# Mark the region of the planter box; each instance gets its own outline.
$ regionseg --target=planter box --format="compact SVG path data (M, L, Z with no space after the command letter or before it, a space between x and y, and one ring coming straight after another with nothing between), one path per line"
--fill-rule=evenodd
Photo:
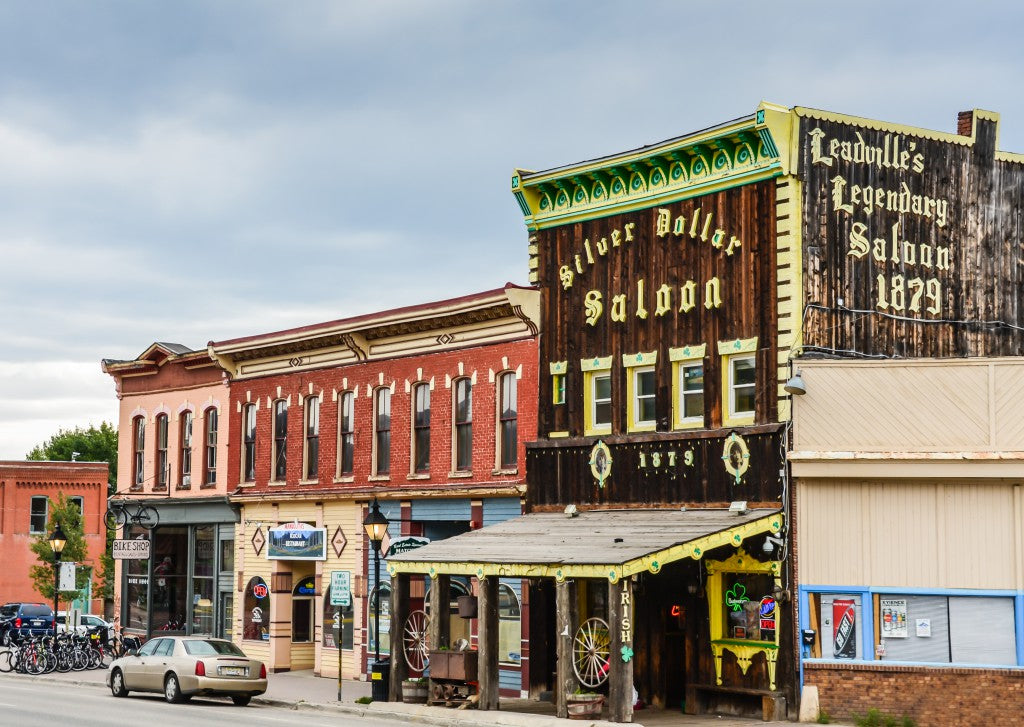
M445 679L463 681L477 681L478 667L478 652L471 650L466 651L429 651L430 662L429 674L432 679Z
M594 695L569 695L566 700L567 712L568 719L586 719L599 718L601 714L604 702L604 695L596 694Z

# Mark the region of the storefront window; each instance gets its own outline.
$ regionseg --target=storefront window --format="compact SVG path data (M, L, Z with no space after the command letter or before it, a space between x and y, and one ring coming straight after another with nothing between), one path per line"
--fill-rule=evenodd
M126 573L124 624L126 628L141 631L147 631L147 617L149 604L150 564L150 559L142 560L130 559L123 561ZM131 539L140 538L144 539L148 538L148 532L137 525L126 529L125 538Z
M330 648L337 648L340 630L342 649L353 649L354 620L354 611L350 600L350 605L345 607L331 605L331 595L329 586L324 597L323 614L323 621L325 626L323 632L323 646Z
M722 601L724 610L725 638L737 640L764 641L775 641L777 609L773 595L774 579L772 575L752 573L727 573L722 573L722 587L724 591Z
M379 601L380 607L380 616L379 620L380 632L380 654L390 653L390 609L391 589L389 583L381 583L379 587L380 595ZM377 604L376 589L370 593L370 599L368 611L368 632L370 636L368 647L371 652L376 651L375 617Z
M189 540L189 529L185 527L166 527L156 531L153 548L155 552L154 561L152 599L152 631L184 632L185 628L186 600L189 595L187 591L187 571Z
M243 632L242 638L246 640L269 640L269 618L270 614L269 591L265 581L260 577L253 577L247 584L244 595Z
M195 528L195 557L193 570L192 623L192 633L212 635L214 626L213 596L214 592L214 562L215 528L211 526L200 526Z

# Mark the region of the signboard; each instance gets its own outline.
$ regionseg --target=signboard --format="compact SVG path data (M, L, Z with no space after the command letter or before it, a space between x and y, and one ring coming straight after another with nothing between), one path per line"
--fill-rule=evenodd
M294 522L269 529L269 534L267 555L268 559L297 560L326 560L326 528L317 528L305 523Z
M848 599L834 599L833 604L833 656L838 659L856 659L856 622L855 601Z
M115 560L120 559L146 559L150 558L151 550L151 541L138 539L112 540L112 556Z
M330 588L331 598L331 605L346 607L351 607L351 571L332 571Z
M382 552L382 557L387 558L397 554L411 551L423 546L429 544L430 540L428 538L416 536L402 536L391 540L386 550Z
M882 598L880 604L882 619L881 634L883 638L908 638L907 599L890 599Z
M72 591L76 591L75 576L76 564L72 562L63 562L60 564L59 581L59 590L63 592Z

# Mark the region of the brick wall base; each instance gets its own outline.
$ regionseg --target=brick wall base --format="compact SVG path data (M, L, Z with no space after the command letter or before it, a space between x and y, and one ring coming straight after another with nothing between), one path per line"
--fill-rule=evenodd
M919 727L1016 727L1021 725L1024 713L1024 671L1015 669L928 668L924 667L851 664L829 664L807 663L804 667L804 684L818 686L820 707L834 720L852 721L855 715L862 715L872 708L898 717L905 714L913 718Z

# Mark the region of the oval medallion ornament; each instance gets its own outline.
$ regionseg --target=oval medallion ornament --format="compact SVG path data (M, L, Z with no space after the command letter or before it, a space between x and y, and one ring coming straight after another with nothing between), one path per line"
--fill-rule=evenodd
M598 483L599 488L604 488L605 482L610 475L613 461L610 450L606 444L599 440L592 448L589 463L592 473Z
M746 444L742 437L733 432L725 441L722 457L726 471L733 477L734 485L740 485L743 476L749 468L750 455Z

